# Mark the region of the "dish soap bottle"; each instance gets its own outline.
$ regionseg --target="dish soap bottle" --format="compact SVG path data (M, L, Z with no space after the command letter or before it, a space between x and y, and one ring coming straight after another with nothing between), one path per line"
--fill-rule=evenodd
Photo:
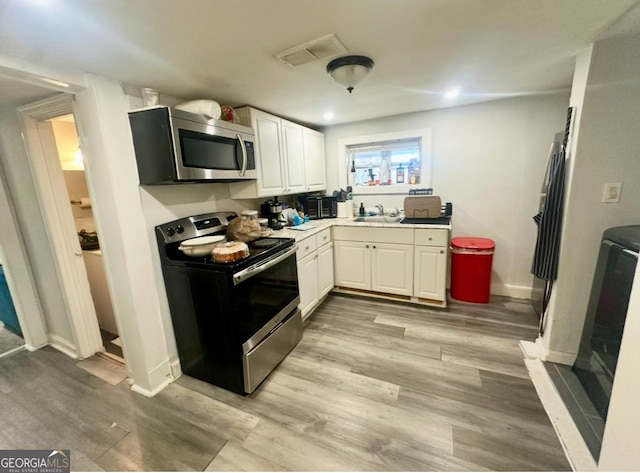
M360 205L359 211L359 215L361 216L365 216L365 208L362 202Z

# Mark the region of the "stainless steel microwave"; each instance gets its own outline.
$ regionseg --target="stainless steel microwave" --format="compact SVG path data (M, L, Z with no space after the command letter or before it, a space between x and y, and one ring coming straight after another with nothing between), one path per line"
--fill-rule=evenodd
M199 115L164 106L129 112L129 118L138 169L140 184L168 184L181 182L234 181L257 178L254 150L255 133L253 129L242 125L219 120L209 119Z

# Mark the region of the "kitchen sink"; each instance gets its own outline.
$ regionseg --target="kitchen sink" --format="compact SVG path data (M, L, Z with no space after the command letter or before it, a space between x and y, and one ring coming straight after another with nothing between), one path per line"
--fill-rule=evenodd
M361 216L363 217L358 217L353 220L354 222L373 223L399 223L402 219L402 217L380 216Z

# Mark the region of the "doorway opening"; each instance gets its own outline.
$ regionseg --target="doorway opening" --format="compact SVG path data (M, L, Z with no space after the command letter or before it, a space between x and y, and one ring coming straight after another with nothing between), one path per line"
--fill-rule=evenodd
M101 337L106 353L117 361L124 363L124 357L118 329L112 305L104 269L102 252L100 248L100 240L95 223L87 183L81 149L79 143L78 135L73 114L68 114L48 119L51 124L61 169L64 176L64 181L68 196L68 203L73 217L75 229L82 251L82 258L87 274L92 299L94 304Z
M13 302L2 263L0 256L0 359L22 349L25 345L18 317Z

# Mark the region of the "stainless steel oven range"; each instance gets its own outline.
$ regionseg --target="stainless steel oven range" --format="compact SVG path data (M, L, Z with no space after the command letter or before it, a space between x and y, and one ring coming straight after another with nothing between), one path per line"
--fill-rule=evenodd
M299 293L294 238L261 238L249 243L250 255L238 261L229 263L214 262L209 255L202 257L187 256L178 248L183 241L196 237L225 234L229 221L237 216L231 212L220 212L193 216L166 223L155 228L163 274L182 371L186 374L241 394L252 393L302 338L302 326Z

